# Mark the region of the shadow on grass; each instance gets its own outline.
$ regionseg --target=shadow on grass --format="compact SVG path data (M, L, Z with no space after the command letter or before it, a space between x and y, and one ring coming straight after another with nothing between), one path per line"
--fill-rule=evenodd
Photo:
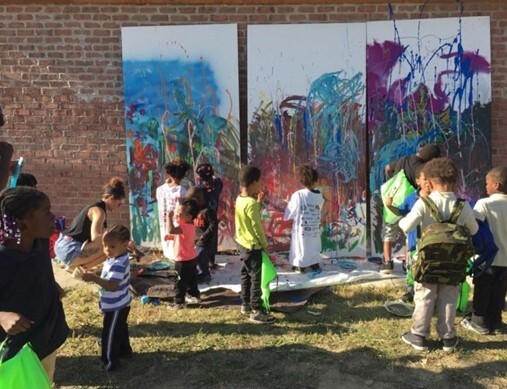
M292 389L305 388L349 388L372 387L383 389L398 388L422 388L437 385L442 388L464 387L484 388L488 387L480 381L496 378L504 371L505 363L500 361L477 363L473 368L473 375L470 367L447 368L434 372L412 366L426 358L425 354L410 355L402 359L392 360L379 356L375 350L367 347L352 349L336 353L306 345L297 343L278 347L223 350L208 350L196 352L174 352L167 350L135 354L133 359L125 361L118 372L106 373L102 370L97 356L58 357L55 381L59 387L139 388L288 388Z

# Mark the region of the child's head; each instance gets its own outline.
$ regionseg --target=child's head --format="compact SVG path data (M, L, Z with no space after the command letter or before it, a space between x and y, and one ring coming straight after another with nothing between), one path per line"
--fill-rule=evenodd
M423 196L427 195L430 193L431 189L430 189L428 180L426 178L424 171L424 164L423 166L419 166L416 170L416 180L415 178L416 183L420 190L420 194Z
M197 202L198 206L202 209L206 207L206 203L205 198L204 189L200 187L195 186L191 186L187 191L185 197L189 199L193 199Z
M455 165L452 160L446 157L433 159L425 164L423 169L426 179L430 181L431 185L445 185L449 186L454 185L457 181L458 171Z
M169 177L176 183L178 183L185 177L186 173L190 168L189 164L183 161L175 160L176 161L169 162L164 165L164 168L167 175Z
M33 187L22 186L8 189L0 193L0 243L13 242L19 244L22 238L28 241L39 238L49 238L54 231L54 216L51 211L51 206L50 201L46 194Z
M176 208L174 216L176 220L179 224L184 223L191 223L197 216L200 210L199 206L195 200L191 198L183 198L180 202Z
M495 193L506 193L507 189L507 167L495 167L489 171L486 176L486 190L488 195L491 195Z
M242 167L238 173L238 180L241 187L248 189L254 194L258 192L260 188L261 170L254 166L248 165Z
M37 180L34 175L33 175L29 173L22 173L24 172L20 173L16 182L16 186L25 186L36 187L38 183Z
M439 147L435 144L432 144L424 146L417 152L417 156L419 156L419 158L425 162L428 162L433 159L436 158L440 157L440 151Z
M126 197L126 193L125 186L122 180L118 177L113 177L104 185L103 190L102 200L106 203L106 207L108 211L114 211L118 209L123 203Z
M130 239L130 234L129 230L125 226L116 224L106 230L103 235L102 239L104 254L109 258L115 258L124 254L127 250Z
M201 181L204 182L209 182L213 180L214 171L210 163L202 163L198 165L196 169L196 173Z
M311 189L314 188L318 181L319 177L318 172L309 165L302 165L298 167L298 173L300 181L301 184L307 188Z

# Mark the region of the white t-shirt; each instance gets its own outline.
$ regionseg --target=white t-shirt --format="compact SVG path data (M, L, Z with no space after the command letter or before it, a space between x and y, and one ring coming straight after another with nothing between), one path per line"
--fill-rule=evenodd
M474 213L476 218L483 221L487 221L493 236L495 243L499 249L492 264L494 266L507 267L507 194L495 193L489 197L478 200L474 208Z
M322 194L317 191L312 191L306 188L297 191L293 193L285 210L284 220L293 220L291 242L289 256L289 261L292 266L303 267L307 267L321 262L320 252L321 250L321 211L324 201Z
M171 260L175 259L173 248L174 243L173 240L164 241L164 239L167 234L167 215L170 210L175 210L176 206L178 205L179 199L184 197L186 193L186 189L180 185L176 186L170 186L166 183L157 188L156 192L156 196L158 204L159 220L162 250L165 257Z
M430 224L436 223L432 217L430 211L421 199L418 199L408 214L398 222L400 227L405 233L410 232L420 224L422 229L423 229ZM436 206L444 220L448 219L450 216L457 198L457 196L452 192L443 192L433 191L429 196ZM468 202L465 202L464 206L456 222L457 225L463 225L468 228L471 235L474 235L478 230L478 225L475 219L473 211Z

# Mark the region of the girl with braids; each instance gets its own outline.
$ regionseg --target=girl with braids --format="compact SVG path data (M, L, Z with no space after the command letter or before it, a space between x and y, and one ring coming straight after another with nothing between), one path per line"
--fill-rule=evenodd
M117 177L113 177L109 181L103 188L103 194L101 200L85 207L79 213L73 220L68 230L64 233L62 232L56 242L54 248L56 255L60 261L71 269L81 266L85 268L91 268L98 265L103 262L106 258L102 250L102 235L107 225L107 211L112 212L118 210L125 200L126 196L125 186L122 180Z
M52 382L55 367L56 351L65 341L69 332L61 302L64 292L55 280L49 253L49 238L54 230L54 216L51 211L50 199L36 188L22 186L8 189L0 193L0 343L7 337L7 351L0 357L4 362L16 355L26 343L30 342L35 352L41 360L43 367Z
M129 253L128 248L130 240L130 231L123 225L114 225L103 234L102 241L104 253L108 258L104 264L100 277L92 271L85 271L81 276L84 281L97 283L100 287L100 307L104 314L101 341L101 360L106 371L111 371L120 367L120 358L132 358L132 349L130 345L127 321L130 309L131 297L129 293L130 273Z
M165 172L167 177L165 183L157 188L156 192L156 196L158 204L160 234L161 238L163 253L165 257L171 260L175 259L172 240L165 240L166 235L168 234L169 212L174 211L179 202L180 199L185 197L186 192L186 188L180 185L181 182L190 168L190 165L183 161L177 159L164 165Z
M321 246L320 229L324 199L322 194L316 187L319 179L318 172L309 165L303 165L298 168L300 183L305 187L293 193L285 210L284 220L293 220L289 257L289 261L292 265L295 272L302 274L309 265L313 271L319 271L321 259L320 256Z

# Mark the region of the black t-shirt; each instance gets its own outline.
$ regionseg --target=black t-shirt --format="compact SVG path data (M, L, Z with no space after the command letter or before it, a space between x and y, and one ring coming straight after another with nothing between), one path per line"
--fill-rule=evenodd
M69 329L66 322L62 304L60 300L49 254L49 239L39 239L35 241L33 250L29 253L24 253L6 248L0 244L0 311L18 313L33 321L32 327L26 332L13 336L9 336L6 352L2 358L6 360L12 357L29 341L32 345L34 350L41 360L59 348L65 341L68 335ZM0 326L0 342L4 341L6 334Z
M73 220L68 230L65 234L66 235L71 237L75 240L83 243L87 241L91 241L91 225L92 221L87 216L89 209L93 207L99 207L106 212L106 219L104 222L104 228L107 228L107 212L105 202L101 200L90 205L82 209L79 213Z
M393 173L393 175L397 173L403 169L409 183L415 188L417 188L416 179L416 172L420 166L425 165L422 159L415 155L410 156L402 157L389 164L390 168Z

